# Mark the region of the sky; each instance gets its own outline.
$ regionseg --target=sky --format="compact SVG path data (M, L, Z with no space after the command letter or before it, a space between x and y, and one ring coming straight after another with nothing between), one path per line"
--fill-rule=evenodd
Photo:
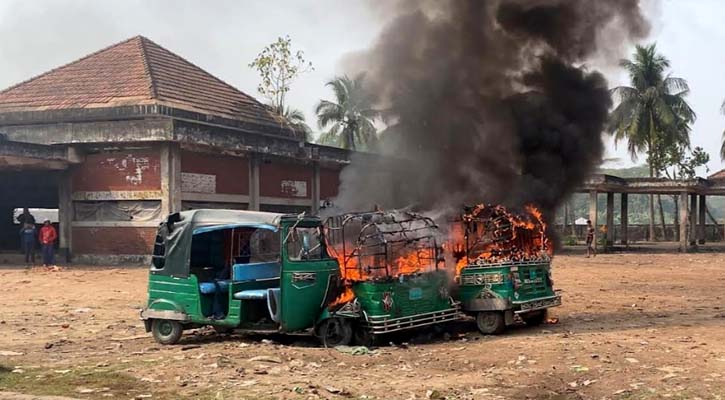
M384 22L383 17L368 6L368 2L381 0L300 0L252 1L218 0L211 2L180 0L136 0L114 1L79 0L0 0L0 88L5 88L107 46L137 35L143 35L192 62L246 93L259 97L256 90L259 79L257 72L248 66L262 48L280 36L289 35L295 48L303 50L307 59L313 63L314 69L298 78L291 88L288 104L302 110L315 131L314 107L320 99L332 97L325 83L343 72L340 61L346 54L362 50L372 44ZM656 42L659 50L671 60L672 75L688 80L691 91L688 99L698 117L693 127L692 145L703 147L711 154L710 173L725 168L719 156L722 134L725 129L725 115L720 113L720 106L725 98L725 81L722 77L725 54L719 47L725 40L725 25L721 23L725 10L725 3L720 0L649 0L645 13L652 25L650 35L642 44ZM605 138L607 167L622 167L634 165L626 151L626 143L614 144L611 139ZM605 72L611 86L627 84L627 77L615 68L607 68ZM698 173L704 177L708 172L703 169Z

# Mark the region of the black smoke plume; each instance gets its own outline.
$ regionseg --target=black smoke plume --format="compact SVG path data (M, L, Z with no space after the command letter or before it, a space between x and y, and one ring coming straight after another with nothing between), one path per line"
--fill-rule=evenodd
M647 32L648 27L640 12L639 0L450 0L420 1L396 1L390 12L395 14L371 49L352 58L355 72L365 72L370 91L377 96L377 106L386 112L387 129L382 133L380 152L391 157L381 161L357 159L344 170L337 206L346 210L368 210L375 204L389 209L416 204L420 209L450 214L460 212L460 205L485 202L498 203L514 208L533 203L548 216L597 166L603 154L601 135L611 103L606 81L600 73L588 70L584 63L601 52L614 53L623 42L609 43L602 33L607 28L616 28L619 38L638 39Z

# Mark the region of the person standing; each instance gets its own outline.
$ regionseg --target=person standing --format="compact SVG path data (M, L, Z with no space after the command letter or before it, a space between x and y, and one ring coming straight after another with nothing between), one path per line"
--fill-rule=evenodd
M40 242L42 247L43 263L44 266L51 266L55 264L54 259L54 244L57 237L57 233L55 229L51 224L50 220L46 219L43 226L40 230L39 235Z
M35 225L30 223L24 223L20 231L21 248L25 256L25 261L26 265L34 264L35 262L36 231Z
M587 233L586 237L587 253L587 259L591 256L596 256L596 251L593 245L594 238L595 234L595 230L592 224L591 220L587 220Z
M23 213L18 216L17 220L21 226L25 224L30 224L34 225L36 224L36 220L34 216L30 213L28 208L26 207L27 208L23 208Z

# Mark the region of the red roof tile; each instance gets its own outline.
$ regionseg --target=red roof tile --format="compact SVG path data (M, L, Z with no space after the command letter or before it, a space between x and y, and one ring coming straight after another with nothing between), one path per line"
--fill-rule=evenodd
M280 120L258 101L224 82L188 61L142 36L137 36L116 44L4 90L0 92L0 112L101 107L110 107L123 105L160 104L235 119L279 126Z
M708 176L708 179L725 179L725 169L723 169Z

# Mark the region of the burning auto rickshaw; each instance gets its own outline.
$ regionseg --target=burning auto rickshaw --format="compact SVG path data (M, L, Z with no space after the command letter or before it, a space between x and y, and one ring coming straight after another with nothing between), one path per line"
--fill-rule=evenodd
M295 332L308 330L324 320L323 313L329 303L338 297L340 286L338 261L328 255L319 218L306 216L247 211L223 210L194 210L171 214L159 227L154 248L148 286L148 303L141 313L146 328L160 344L173 344L179 341L183 330L208 325L221 332L237 329L258 332Z
M327 219L325 223L326 235L331 251L338 258L346 290L330 305L330 322L335 320L337 335L328 335L327 339L338 343L347 342L353 333L358 344L368 344L380 335L426 326L441 324L460 319L459 304L451 298L449 291L450 279L444 268L444 259L438 241L438 228L431 219L414 213L398 211L389 212L378 211L373 212L345 214Z
M485 334L500 334L517 318L529 325L539 325L547 319L547 308L561 305L561 298L554 290L551 275L551 248L546 233L546 228L540 213L534 207L529 207L521 214L512 213L502 206L479 205L466 208L458 224L453 226L460 230L452 235L463 239L451 245L452 253L456 260L456 279L459 285L455 298L461 301L463 310L467 313L475 316L478 329Z

